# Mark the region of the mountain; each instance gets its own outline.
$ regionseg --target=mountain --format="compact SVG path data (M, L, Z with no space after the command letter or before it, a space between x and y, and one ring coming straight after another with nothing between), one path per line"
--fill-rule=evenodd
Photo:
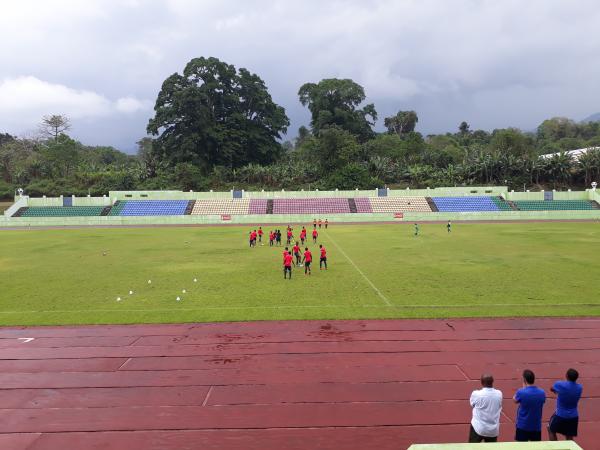
M591 122L595 122L600 121L600 112L599 112L589 116L582 120L580 121L583 123Z

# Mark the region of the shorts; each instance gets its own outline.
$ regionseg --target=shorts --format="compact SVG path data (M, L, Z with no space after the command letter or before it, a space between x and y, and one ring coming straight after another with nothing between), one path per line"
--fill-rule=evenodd
M561 434L567 436L571 436L575 437L578 433L578 417L570 418L564 418L553 414L549 422L548 428L551 432Z
M516 428L515 439L515 441L521 442L534 441L541 441L541 430L539 431L529 431Z
M310 267L311 263L311 261L305 261L305 267Z
M292 266L284 266L284 272L289 272L291 273L292 268L290 267Z
M497 436L495 437L491 437L479 435L475 430L471 424L469 436L469 443L493 442L497 442L498 438Z
M320 260L321 262L325 262L327 261L327 257L321 257Z

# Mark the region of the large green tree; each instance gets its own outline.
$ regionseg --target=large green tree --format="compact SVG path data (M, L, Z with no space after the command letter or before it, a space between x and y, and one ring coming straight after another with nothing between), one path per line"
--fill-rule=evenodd
M194 58L187 64L182 74L176 73L168 77L164 82L155 104L155 115L149 122L147 131L157 137L155 145L171 163L189 162L207 171L218 164L232 168L239 167L251 162L267 164L275 160L282 150L278 140L287 130L289 122L284 109L273 101L263 80L242 67L239 71L233 66L214 58Z
M359 108L366 98L364 88L350 79L332 79L322 79L319 83L306 83L300 87L298 93L299 99L303 106L307 106L311 114L311 125L313 134L318 135L325 129L334 126L347 131L357 137L359 141L363 142L374 136L372 127L377 119L377 113L373 104L367 104L363 108Z
M401 136L410 132L414 131L416 124L418 121L418 116L416 112L411 110L412 111L400 111L395 115L384 119L384 124L388 130L389 133L394 133Z

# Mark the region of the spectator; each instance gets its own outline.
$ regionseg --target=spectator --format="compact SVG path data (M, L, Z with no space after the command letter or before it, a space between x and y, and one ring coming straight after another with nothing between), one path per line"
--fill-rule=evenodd
M469 438L469 443L492 442L497 442L499 431L499 425L500 415L502 408L502 391L493 388L494 377L488 373L481 376L481 389L473 391L470 398L470 403L473 409Z
M542 412L546 397L545 392L541 389L535 386L535 374L529 369L523 371L523 387L516 392L513 398L518 405L515 440L524 442L531 441L541 441L541 430Z
M582 385L576 382L579 376L578 372L574 369L570 368L566 373L566 381L556 381L550 390L557 395L556 411L550 419L548 427L549 438L552 442L557 440L557 434L563 434L567 440L572 440L577 435L578 429L578 422L579 416L577 406L582 394Z

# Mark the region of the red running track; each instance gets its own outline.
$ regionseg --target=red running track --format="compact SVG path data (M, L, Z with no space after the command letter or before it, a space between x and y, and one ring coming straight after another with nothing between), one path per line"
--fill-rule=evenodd
M527 367L537 372L538 385L546 389L570 367L579 369L585 397L580 404L581 421L579 443L585 449L597 448L600 441L600 319L504 319L496 320L303 321L164 325L0 328L0 450L25 449L217 449L221 450L308 449L403 449L413 443L465 441L470 419L469 397L483 371L492 372L505 397L500 440L512 439L516 408L510 399L520 384L520 372ZM552 414L555 402L551 397L544 410L545 421Z

